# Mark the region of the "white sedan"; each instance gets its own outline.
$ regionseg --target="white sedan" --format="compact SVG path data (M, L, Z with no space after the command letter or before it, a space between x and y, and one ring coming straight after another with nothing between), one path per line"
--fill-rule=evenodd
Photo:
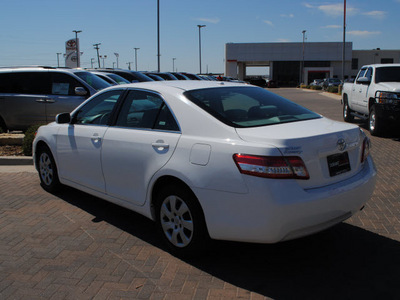
M326 229L348 218L361 209L372 194L376 178L376 170L369 154L370 141L357 126L328 119L261 88L245 84L203 81L168 81L121 85L102 90L71 112L58 115L54 123L40 127L34 141L34 160L43 188L52 193L63 185L71 186L144 215L155 221L170 250L178 255L193 254L203 249L209 238L244 242L273 243L300 237Z

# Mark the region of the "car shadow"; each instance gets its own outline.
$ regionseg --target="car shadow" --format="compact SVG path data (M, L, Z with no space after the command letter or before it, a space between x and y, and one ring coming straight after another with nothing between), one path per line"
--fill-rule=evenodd
M400 299L400 242L379 235L346 223L342 223L324 232L305 238L269 245L216 241L212 241L208 252L204 256L182 260L187 263L225 282L274 299ZM94 216L93 222L104 221L154 246L166 251L156 231L154 223L145 217L72 188L65 188L58 197Z
M385 131L380 134L379 137L384 138L388 138L393 140L394 141L400 141L400 126L396 124L393 126L388 126L385 130ZM360 127L365 131L369 131L367 123L359 120L356 121L358 122L353 122Z

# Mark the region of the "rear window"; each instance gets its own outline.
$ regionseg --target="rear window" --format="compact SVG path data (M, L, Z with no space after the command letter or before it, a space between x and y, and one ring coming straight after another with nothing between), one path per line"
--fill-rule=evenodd
M261 88L253 87L220 87L218 88L211 88L188 91L184 93L187 98L225 124L235 127L253 127L270 125L321 118L319 115L286 99Z
M88 84L97 91L111 86L111 85L102 79L89 72L76 72L75 75L76 75L86 82Z

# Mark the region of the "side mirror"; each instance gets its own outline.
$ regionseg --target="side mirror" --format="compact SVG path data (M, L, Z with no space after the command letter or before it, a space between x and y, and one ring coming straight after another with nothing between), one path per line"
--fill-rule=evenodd
M360 77L357 81L357 83L364 84L370 84L370 80L366 77Z
M87 95L87 92L85 88L81 87L76 87L75 90L75 94L79 96L83 96Z
M58 124L67 124L71 122L71 118L70 113L61 113L57 115L55 120L56 120L57 125Z

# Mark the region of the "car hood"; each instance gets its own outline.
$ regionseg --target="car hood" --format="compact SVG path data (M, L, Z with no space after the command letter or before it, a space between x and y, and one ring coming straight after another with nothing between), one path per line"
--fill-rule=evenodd
M303 160L307 168L311 178L301 183L304 188L314 188L334 183L349 178L359 171L360 167L361 151L364 135L358 127L354 125L335 121L323 117L318 119L282 124L252 128L237 128L237 132L240 138L246 141L264 144L278 148L283 155L288 156L300 156ZM351 166L351 171L332 177L329 172L327 157L341 152L348 152ZM340 143L344 140L346 145L344 150L339 149Z
M400 93L400 82L381 82L376 85L376 90L387 91Z

